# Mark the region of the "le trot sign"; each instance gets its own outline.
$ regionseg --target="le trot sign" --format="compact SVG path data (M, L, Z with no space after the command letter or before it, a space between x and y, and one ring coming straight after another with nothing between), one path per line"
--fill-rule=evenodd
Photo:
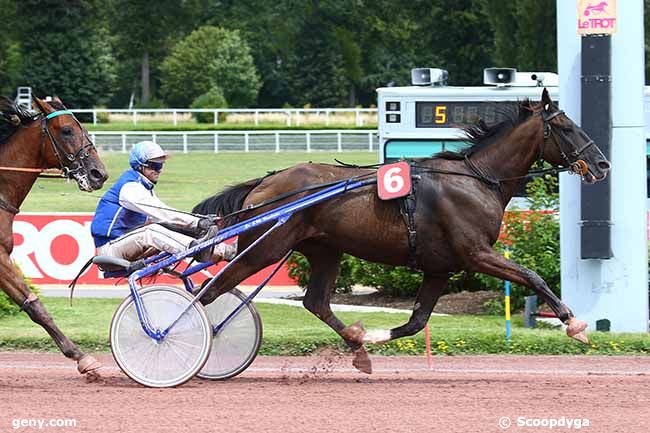
M616 12L616 0L577 0L577 24L578 34L586 35L593 34L612 34L616 32L617 19Z

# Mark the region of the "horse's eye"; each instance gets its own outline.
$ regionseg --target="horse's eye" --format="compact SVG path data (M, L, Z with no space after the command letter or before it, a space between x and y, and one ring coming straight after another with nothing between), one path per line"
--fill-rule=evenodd
M568 134L573 132L573 127L571 126L562 126L561 128L563 132Z
M71 127L66 126L62 128L62 134L68 136L72 135L73 133L73 131Z

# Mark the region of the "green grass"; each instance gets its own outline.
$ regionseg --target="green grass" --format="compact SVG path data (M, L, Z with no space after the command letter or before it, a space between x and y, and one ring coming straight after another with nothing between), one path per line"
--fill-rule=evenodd
M365 124L361 127L357 127L352 123L331 123L327 125L324 123L314 123L296 126L298 125L287 126L285 122L269 123L260 123L256 125L253 123L220 123L216 125L211 123L179 122L176 126L170 121L145 121L139 122L135 125L131 122L121 122L99 123L96 126L91 123L84 123L84 125L90 132L97 131L187 131L210 130L304 130L341 129L367 129L372 130L377 128L377 123Z
M563 331L558 329L524 329L519 318L514 319L512 343L508 344L504 342L503 318L498 316L458 316L433 316L429 322L432 350L435 354L483 354L500 353L523 354L647 354L650 350L650 341L645 334L620 334L593 332L589 334L591 345L585 346L566 337ZM270 355L294 355L307 354L324 347L344 349L341 339L323 323L303 308L281 305L258 303L257 307L260 312L264 326L264 339L260 353ZM88 351L109 351L108 336L111 317L120 301L119 299L76 299L72 308L65 298L45 298L44 303L63 332ZM57 351L56 347L47 334L24 314L0 318L0 349ZM374 328L388 329L401 325L408 319L408 314L346 312L337 314L343 322L349 324L361 319L367 329ZM386 345L368 345L371 353L417 355L424 352L423 332L415 336L393 341Z
M264 175L267 171L282 169L305 161L335 163L334 157L349 163L370 164L378 162L378 154L374 152L315 152L311 153L297 152L265 153L230 153L192 152L187 154L175 153L166 164L156 189L157 194L166 204L188 212L197 203L228 185ZM81 192L73 181L68 183L59 179L39 179L21 207L22 212L93 212L100 197L119 177L128 167L128 154L112 153L103 153L101 157L108 169L110 176L104 189L91 193Z

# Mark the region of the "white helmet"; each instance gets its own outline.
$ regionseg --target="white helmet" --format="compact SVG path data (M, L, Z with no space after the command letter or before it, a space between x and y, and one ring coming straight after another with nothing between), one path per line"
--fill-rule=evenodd
M143 141L135 144L130 153L129 162L130 166L134 169L136 169L140 166L146 165L148 161L156 159L167 159L169 155L156 143L149 141Z

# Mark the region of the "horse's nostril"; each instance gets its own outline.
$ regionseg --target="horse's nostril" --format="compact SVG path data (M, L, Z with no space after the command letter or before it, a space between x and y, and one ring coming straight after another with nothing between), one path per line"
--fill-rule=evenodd
M611 168L611 164L607 161L601 161L597 163L598 167L603 171L608 170Z
M101 171L97 169L91 169L89 174L92 179L100 181L106 180L107 176L106 174Z

